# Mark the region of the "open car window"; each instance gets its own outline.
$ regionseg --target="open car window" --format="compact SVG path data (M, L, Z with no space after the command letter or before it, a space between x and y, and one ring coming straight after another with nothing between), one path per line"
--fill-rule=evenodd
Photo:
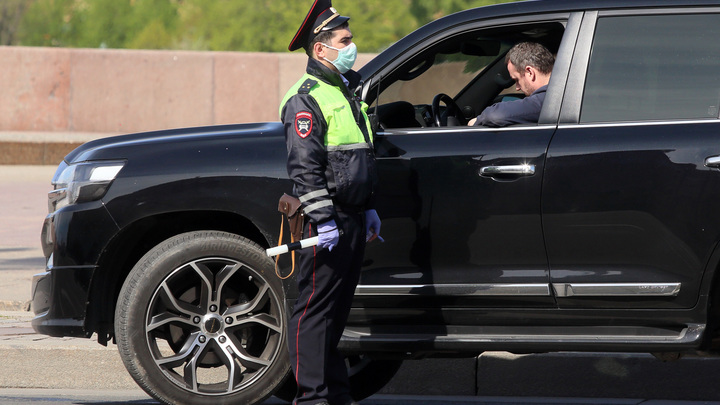
M379 92L371 92L373 111L377 113L380 129L434 127L440 121L449 125L465 125L468 119L478 115L486 107L505 98L516 99L523 96L515 91L514 83L510 78L504 61L505 55L514 44L525 41L539 42L547 47L552 53L557 53L565 27L563 22L542 22L482 29L444 38L420 52L410 56L382 79ZM436 97L442 94L448 95L457 108L449 108L445 102L438 103ZM436 120L437 115L442 115L442 120ZM433 100L437 106L433 112Z
M404 101L419 105L426 103L439 93L456 95L481 72L494 62L510 48L509 43L492 43L489 55L480 55L476 56L459 53L447 54L443 53L433 54L419 63L416 69L420 74L414 78L412 71L389 86L382 94L382 102L393 102Z

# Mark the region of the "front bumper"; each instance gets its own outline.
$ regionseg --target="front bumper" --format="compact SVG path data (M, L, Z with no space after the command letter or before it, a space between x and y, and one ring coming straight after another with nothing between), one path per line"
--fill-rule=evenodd
M34 275L32 283L32 306L35 316L32 321L32 327L37 333L59 337L65 336L78 337L90 337L90 333L85 331L86 304L92 275L95 270L95 266L78 268L53 268L50 263L45 272Z
M42 243L47 262L45 271L34 276L32 284L32 310L36 313L31 325L37 333L53 336L90 337L93 331L86 328L87 314L92 278L97 270L100 257L113 235L117 234L118 228L101 202L93 202L85 204L68 207L51 214L45 219L42 232Z

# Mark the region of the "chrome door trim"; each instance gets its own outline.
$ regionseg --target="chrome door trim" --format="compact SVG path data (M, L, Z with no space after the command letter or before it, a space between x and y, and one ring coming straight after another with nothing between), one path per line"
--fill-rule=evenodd
M355 296L551 296L550 284L533 283L535 284L440 284L388 285L357 285L355 292ZM564 298L571 297L616 296L642 297L653 296L677 296L681 288L681 283L676 282L672 283L553 283L552 288L555 296Z
M681 283L553 283L552 286L556 296L561 297L620 296L636 296L640 297L655 296L677 296L681 288Z
M419 284L417 285L357 285L355 292L355 296L550 296L549 284L451 284L423 285Z
M520 164L518 165L496 166L488 166L481 168L480 173L481 176L487 176L491 177L495 175L508 175L531 176L535 174L536 170L536 166L531 164Z

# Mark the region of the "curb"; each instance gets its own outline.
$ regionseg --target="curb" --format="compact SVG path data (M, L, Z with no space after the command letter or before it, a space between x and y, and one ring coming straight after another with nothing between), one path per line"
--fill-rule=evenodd
M31 311L31 301L14 301L0 300L0 311Z
M58 165L66 155L79 146L89 141L117 134L107 133L65 132L34 132L12 131L0 131L0 165Z
M0 165L56 165L60 163L67 154L82 144L82 142L12 142L4 141L0 143L0 149L4 150L0 157Z

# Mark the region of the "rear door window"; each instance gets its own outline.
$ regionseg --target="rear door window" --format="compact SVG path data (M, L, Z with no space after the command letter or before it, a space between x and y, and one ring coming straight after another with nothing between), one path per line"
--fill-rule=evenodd
M718 118L720 102L720 14L688 14L684 15L661 15L606 17L598 19L587 76L580 120L584 123L604 122Z

